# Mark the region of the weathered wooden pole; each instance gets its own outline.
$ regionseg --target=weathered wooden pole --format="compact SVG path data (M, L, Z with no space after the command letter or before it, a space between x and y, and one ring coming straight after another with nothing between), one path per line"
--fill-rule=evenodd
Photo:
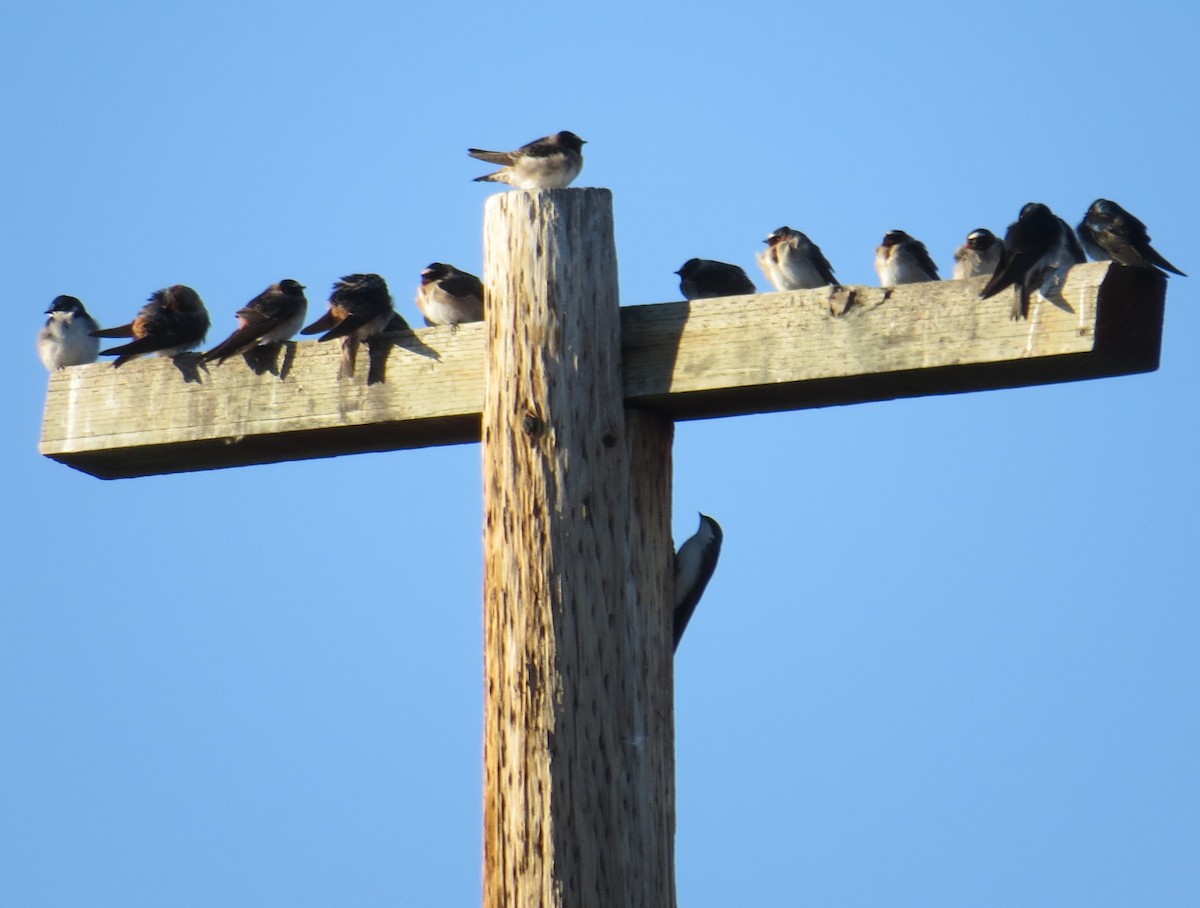
M674 905L674 784L670 626L670 420L650 414L625 414L616 261L610 192L594 188L501 193L488 200L485 217L488 359L482 430L485 504L485 908L573 906L669 908Z

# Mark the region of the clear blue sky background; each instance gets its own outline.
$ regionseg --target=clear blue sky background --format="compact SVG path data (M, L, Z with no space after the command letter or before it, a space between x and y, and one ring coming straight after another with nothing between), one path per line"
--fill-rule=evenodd
M1197 15L1189 3L508 5L209 3L12 4L1 29L0 247L12 351L1 362L5 482L0 675L0 903L13 906L459 906L479 903L481 851L481 485L477 445L106 483L41 458L36 451L46 381L33 339L55 294L78 294L105 325L126 321L155 288L190 283L209 304L218 341L244 301L283 276L303 281L318 312L333 279L353 271L382 272L407 317L420 269L435 259L481 270L482 167L465 147L509 147L564 128L589 139L581 184L613 189L624 303L678 300L675 269L692 255L738 262L765 288L753 258L767 232L785 223L810 233L847 283L874 283L872 252L885 230L901 228L923 239L947 274L954 246L977 225L1001 231L1027 200L1043 200L1074 223L1096 196L1114 198L1146 220L1161 252L1195 277L1171 279L1161 371L1132 378L679 425L676 446L676 539L692 533L698 509L719 518L727 535L720 568L677 656L678 882L681 905L1180 906L1200 904L1198 445Z

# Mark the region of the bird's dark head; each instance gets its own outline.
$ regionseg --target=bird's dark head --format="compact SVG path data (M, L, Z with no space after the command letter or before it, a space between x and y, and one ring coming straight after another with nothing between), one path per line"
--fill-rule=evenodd
M80 300L72 296L64 295L58 295L52 302L46 312L48 314L58 312L77 314L84 311L83 306Z
M197 292L189 286L183 285L173 285L160 291L150 298L155 299L165 308L177 311L186 311L195 312L205 309Z
M723 533L722 529L715 519L701 513L699 532L702 533L707 532L713 543L719 547L723 539Z
M1051 214L1049 207L1042 203L1038 202L1029 202L1022 207L1019 214L1019 220L1026 220L1032 218L1041 218Z
M368 290L377 289L381 287L386 290L386 283L382 277L375 273L357 273L344 276L334 284L334 290Z
M284 294L290 296L302 296L305 286L292 279L283 279L278 286L280 291Z
M912 240L911 236L904 231L900 230L893 230L886 233L883 238L881 245L887 247L898 245Z
M685 262L681 268L674 273L685 278L694 273L701 267L701 261L697 258L692 258Z
M979 251L987 251L997 240L994 234L989 230L985 228L977 228L967 235L966 244L968 248Z
M793 232L788 226L783 226L773 231L763 242L771 246L776 245L785 240Z
M1088 215L1109 218L1113 217L1119 214L1119 206L1109 200L1101 198L1094 201L1088 210Z
M433 262L421 272L421 283L426 284L443 279L449 275L451 270L450 266L446 264L438 262Z
M556 138L559 144L573 151L579 152L586 141L570 131L562 131L556 134Z

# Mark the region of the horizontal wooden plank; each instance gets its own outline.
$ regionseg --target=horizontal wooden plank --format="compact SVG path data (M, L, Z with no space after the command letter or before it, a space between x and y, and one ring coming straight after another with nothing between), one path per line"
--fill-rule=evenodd
M657 410L678 419L694 419L1095 378L1155 370L1159 361L1166 281L1158 272L1099 263L1077 266L1052 302L1035 298L1028 321L1009 320L1010 295L979 301L983 279L877 288L826 289L630 307L622 309L623 376L627 404ZM288 343L268 368L253 369L239 357L220 365L198 365L195 357L139 359L115 370L109 363L70 368L50 377L41 444L42 454L105 479L478 441L484 392L485 326L422 329L404 335L369 368L365 349L355 378L337 380L338 343Z

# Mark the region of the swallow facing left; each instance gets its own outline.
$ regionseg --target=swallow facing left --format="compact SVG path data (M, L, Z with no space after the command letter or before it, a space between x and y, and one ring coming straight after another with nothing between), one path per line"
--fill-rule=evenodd
M739 266L717 261L693 258L687 261L676 273L681 277L680 290L686 300L694 300L756 293L756 287Z
M208 362L215 359L220 364L230 357L247 351L257 346L283 342L291 338L299 329L305 319L307 304L303 286L293 279L286 279L269 287L237 312L238 328L225 340L204 354L201 361Z
M394 314L393 303L385 280L376 273L346 275L333 285L328 311L318 320L300 331L303 336L324 332L318 340L323 342L338 338L343 339L338 378L350 377L354 374L356 357L359 344L390 329Z
M1045 294L1061 283L1070 267L1084 261L1083 251L1069 225L1042 203L1031 202L1022 207L1018 219L1009 226L1004 237L1002 254L994 274L981 293L981 298L990 298L1011 285L1017 289L1009 316L1015 320L1028 317L1029 297L1035 290Z
M1187 276L1168 261L1151 246L1147 229L1143 223L1116 203L1105 199L1097 199L1089 208L1083 220L1077 227L1078 236L1087 252L1096 261L1114 260L1123 265L1147 268L1155 267L1182 276Z
M118 367L133 359L146 354L157 353L161 356L172 356L193 349L202 343L210 325L209 315L201 299L193 289L184 285L175 285L155 292L129 325L96 331L93 335L100 337L135 338L131 343L101 351L99 355L115 355L114 367Z
M935 281L940 279L935 265L923 243L915 239L902 230L894 230L886 233L880 246L876 248L875 266L881 285L885 287L902 284Z
M689 621L716 567L723 539L723 533L718 523L710 517L701 514L699 528L694 535L684 542L675 555L674 577L673 630L674 647L677 648Z
M1003 242L986 228L978 228L968 233L965 243L954 252L953 280L958 280L981 276L990 276L995 272L1003 249Z
M427 326L446 325L456 326L463 323L482 321L484 317L483 288L480 278L447 264L435 262L422 271L420 284L416 296L416 304L423 315Z
M72 296L60 295L53 300L46 312L50 316L38 334L37 345L40 358L47 369L52 372L71 366L96 362L98 356L99 340L92 334L100 327L87 312L80 300Z
M471 157L502 166L500 170L474 179L475 181L500 182L521 189L547 189L567 187L578 175L583 167L582 146L586 142L572 132L563 131L535 140L514 151L502 152L471 148L467 151Z
M757 255L759 264L771 284L779 291L810 289L825 286L839 286L832 268L818 246L809 239L803 232L784 226L772 232L764 241L768 246Z

